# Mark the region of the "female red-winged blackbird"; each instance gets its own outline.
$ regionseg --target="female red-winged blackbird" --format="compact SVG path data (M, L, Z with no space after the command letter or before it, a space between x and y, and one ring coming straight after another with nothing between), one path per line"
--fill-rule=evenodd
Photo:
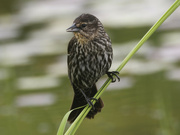
M108 71L111 66L112 61L113 57L113 53L111 45L111 41L109 37L105 31L103 26L99 19L94 16L90 14L82 14L74 20L73 25L67 29L67 32L74 32L74 37L70 41L68 47L68 72L70 80L74 90L74 97L73 102L71 108L72 109L88 104L93 107L86 117L90 119L93 118L96 113L101 111L101 109L104 106L102 100L99 98L94 106L91 101L96 93L97 89L95 84L102 75L106 74L112 79L112 83L117 80L112 76L115 75L119 79L116 71L110 72ZM80 113L83 108L76 110L71 113L68 119L69 122L72 123Z

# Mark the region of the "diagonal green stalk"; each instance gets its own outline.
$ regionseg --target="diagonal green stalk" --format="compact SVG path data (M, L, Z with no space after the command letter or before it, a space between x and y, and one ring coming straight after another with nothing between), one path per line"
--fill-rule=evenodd
M132 50L125 58L117 69L116 71L120 72L130 59L139 49L143 44L157 29L175 10L180 6L180 0L176 0L172 5L163 15L150 29L143 37L138 43ZM87 105L76 119L69 128L65 134L66 135L73 135L76 131L82 122L83 120L91 109L91 107ZM108 86L111 82L112 80L108 78L107 80L99 90L94 97L94 98L98 99L103 93ZM92 100L93 104L95 104L96 101Z

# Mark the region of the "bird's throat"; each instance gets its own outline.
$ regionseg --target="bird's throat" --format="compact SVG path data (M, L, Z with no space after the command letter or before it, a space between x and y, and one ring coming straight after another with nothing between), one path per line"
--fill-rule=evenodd
M79 33L75 32L74 34L80 45L82 45L87 44L90 40L90 39L83 35Z

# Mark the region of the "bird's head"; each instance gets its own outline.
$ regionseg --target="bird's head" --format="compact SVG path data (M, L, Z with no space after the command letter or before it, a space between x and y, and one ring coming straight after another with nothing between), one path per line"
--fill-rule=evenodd
M94 37L98 35L99 24L101 24L102 25L98 19L94 16L90 14L83 14L81 15L75 19L72 26L67 29L67 32L74 32L75 37L80 41L90 40L94 38ZM102 27L103 29L103 26Z

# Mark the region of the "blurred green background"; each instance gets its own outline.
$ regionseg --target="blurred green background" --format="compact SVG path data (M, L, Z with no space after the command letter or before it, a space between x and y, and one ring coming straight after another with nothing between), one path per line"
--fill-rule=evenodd
M1 0L0 9L0 135L55 135L59 125L64 115L70 108L73 96L73 91L67 76L66 53L67 45L70 39L74 35L66 32L66 28L68 28L76 17L83 13L92 13L100 19L111 38L113 43L114 55L113 65L111 70L115 70L128 53L148 30L170 6L175 1L171 0L110 0L100 0L96 1L76 0ZM102 96L105 106L101 113L97 114L93 120L85 119L77 132L77 135L176 135L180 135L180 97L180 15L180 9L177 9L159 29L151 37L128 63L120 73L121 79L120 83L111 84ZM99 88L105 81L107 76L103 76L97 83Z

